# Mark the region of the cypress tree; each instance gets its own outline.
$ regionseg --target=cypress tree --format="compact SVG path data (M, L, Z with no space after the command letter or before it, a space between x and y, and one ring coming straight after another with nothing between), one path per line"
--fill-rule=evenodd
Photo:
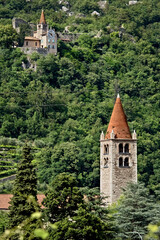
M15 181L15 185L13 191L13 196L10 202L11 206L9 208L10 212L9 213L9 227L12 228L16 226L29 217L33 213L39 209L37 201L37 179L35 169L32 163L33 158L31 154L31 148L27 146L26 145L23 149L23 158L21 162L19 164Z

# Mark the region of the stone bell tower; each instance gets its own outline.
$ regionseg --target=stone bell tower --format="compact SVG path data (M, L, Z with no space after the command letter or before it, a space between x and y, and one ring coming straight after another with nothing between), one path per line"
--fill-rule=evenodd
M47 34L48 30L48 24L46 22L44 12L42 9L40 20L38 24L37 25L37 30L36 37L40 39L41 39L44 34Z
M102 195L107 196L106 200L106 204L111 204L116 201L117 201L120 196L122 192L122 189L126 187L127 183L132 182L137 182L137 141L136 132L134 131L131 137L131 135L127 121L126 116L123 109L119 94L118 94L107 130L106 135L102 132L100 138L100 191Z

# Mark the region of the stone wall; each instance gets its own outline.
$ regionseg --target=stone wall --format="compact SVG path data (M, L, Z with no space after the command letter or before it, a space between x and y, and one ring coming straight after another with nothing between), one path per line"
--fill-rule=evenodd
M30 36L33 36L33 33L36 25L32 23L29 23L23 20L24 19L17 18L13 18L12 21L12 25L15 30L19 33L20 31L20 27L23 25L29 25L27 26L31 28Z
M112 141L106 140L101 140L100 143L100 191L103 196L106 197L105 201L107 205L111 203L112 203L112 163L112 152L111 150L113 146L112 145ZM107 145L108 143L109 148L109 152L105 154L104 153L104 145ZM105 159L108 159L108 162L105 167Z
M21 27L19 26L24 24L28 25L28 22L27 22L22 19L18 18L13 18L12 21L12 25L14 29Z
M57 32L58 39L59 39L63 41L76 41L74 40L78 39L79 36L83 34L78 33L80 34L65 33Z
M31 53L36 52L43 55L47 55L47 54L51 53L56 55L57 54L56 49L41 48L26 47L22 47L20 48L21 50L22 51L26 54L33 54Z
M101 140L100 143L100 147L101 151L100 156L100 190L105 196L109 196L108 197L105 202L110 204L118 200L123 191L123 190L127 185L130 182L137 182L137 142L134 138L134 140L130 139L126 140L116 139L111 139L107 140ZM129 153L119 153L119 144L121 143L125 144L128 143L129 145ZM119 159L120 157L125 158L126 156L129 160L129 166L125 167L126 166L120 167L119 164ZM107 145L108 143L109 149L108 154L104 154L104 145ZM108 166L105 166L105 158L109 159L108 160Z
M136 148L137 150L137 145L136 140L115 140L117 139L113 140L114 146L115 144L113 151L113 167L112 178L113 176L112 182L113 188L112 197L112 201L114 202L119 198L122 193L123 189L126 187L129 182L137 182L137 153ZM129 145L129 153L119 153L119 144L122 143L123 143L124 146L127 142ZM121 156L124 160L127 157L129 160L129 166L127 167L119 167L119 159Z

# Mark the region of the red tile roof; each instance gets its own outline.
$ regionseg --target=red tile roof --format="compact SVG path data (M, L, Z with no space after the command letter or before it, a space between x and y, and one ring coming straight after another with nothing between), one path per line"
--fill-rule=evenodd
M25 40L31 40L36 41L34 40L39 41L41 40L35 37L29 36L27 36L26 35Z
M11 199L13 196L12 194L0 194L0 210L8 210L9 205L10 205L9 203ZM39 194L37 195L39 206L40 204L41 208L44 208L44 205L43 207L42 202L45 197L45 195L43 194Z
M45 15L44 16L44 12L43 9L41 13L40 22L38 23L42 24L46 24Z
M105 139L110 139L110 136L113 129L115 136L115 138L120 139L132 139L131 135L127 121L126 115L125 115L121 101L119 95L118 95L115 103L113 111L111 117L108 127L105 137Z

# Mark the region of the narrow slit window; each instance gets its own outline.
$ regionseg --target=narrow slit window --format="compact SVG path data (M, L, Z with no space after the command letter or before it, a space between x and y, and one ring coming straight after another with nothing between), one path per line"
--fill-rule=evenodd
M107 144L108 145L104 145L104 154L109 154L109 145Z
M119 159L119 167L123 167L123 158L121 156Z

